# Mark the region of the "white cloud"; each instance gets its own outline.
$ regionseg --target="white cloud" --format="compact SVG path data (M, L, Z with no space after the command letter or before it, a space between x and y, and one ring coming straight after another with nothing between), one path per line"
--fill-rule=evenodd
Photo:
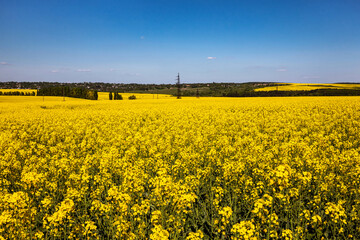
M275 71L279 72L286 72L288 70L285 68L280 68Z
M304 76L301 78L306 79L319 79L322 77L318 76Z
M5 62L0 62L0 65L11 65L9 63Z
M77 72L91 72L91 69L78 69Z
M129 76L130 77L137 76L141 76L141 74L139 73L134 73L124 72L119 73L124 76Z
M212 60L216 59L216 57L207 57L208 60Z
M143 36L141 36L140 39L142 39L142 40L146 38Z
M109 71L111 72L118 71L116 69L112 68L110 68Z
M52 70L51 73L58 73L60 71L58 70Z

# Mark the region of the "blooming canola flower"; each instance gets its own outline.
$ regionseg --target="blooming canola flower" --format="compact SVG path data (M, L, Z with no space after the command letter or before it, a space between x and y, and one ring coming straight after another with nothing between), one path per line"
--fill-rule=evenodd
M149 97L123 101L68 99L53 97L13 96L0 96L0 239L230 239L319 239L323 238L335 239L360 238L360 141L360 97L295 97L273 98L189 98L176 99L169 96L157 99Z

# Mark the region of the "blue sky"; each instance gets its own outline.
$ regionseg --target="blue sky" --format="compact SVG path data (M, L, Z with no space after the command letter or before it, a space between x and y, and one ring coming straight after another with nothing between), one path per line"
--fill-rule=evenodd
M232 1L194 0L112 1L48 0L36 1L0 0L0 81L114 82L119 83L174 83L176 75L179 71L183 82L242 82L255 81L327 83L336 82L360 82L360 0L270 0Z

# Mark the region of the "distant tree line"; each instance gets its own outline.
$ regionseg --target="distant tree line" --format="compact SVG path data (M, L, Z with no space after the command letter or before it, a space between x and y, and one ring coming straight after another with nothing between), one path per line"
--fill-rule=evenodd
M40 89L52 87L61 87L66 86L72 88L79 88L92 89L101 92L136 93L171 94L176 95L177 85L175 84L147 84L127 83L129 84L121 83L113 83L91 82L68 83L52 82L0 82L0 89ZM223 91L232 88L237 88L241 89L250 87L251 88L267 87L275 85L275 83L267 82L257 82L239 83L223 82L217 83L214 82L210 83L182 83L181 92L183 96L196 96L196 89L199 89L200 95L203 96L221 96ZM183 94L183 91L187 92Z
M23 96L34 96L36 95L34 91L30 92L16 91L8 91L4 92L0 91L0 95L8 95Z
M68 86L72 88L80 88L91 89L95 90L99 92L117 92L121 93L132 92L145 92L161 90L175 88L175 84L152 84L122 83L114 83L92 82L65 83L55 82L0 82L0 89L39 89L51 87Z
M58 86L56 87L46 87L42 88L37 91L37 96L61 96L78 98L82 98L92 100L98 100L98 92L95 90L91 90L83 88L77 87L72 88L69 86Z
M181 96L187 96L202 97L206 96L219 97L245 97L278 96L355 96L359 95L357 89L320 89L308 91L254 91L255 89L265 87L287 85L286 83L281 84L272 82L250 82L244 83L216 82L210 83L181 83ZM83 89L81 90L75 90L71 97L75 97L79 96L83 98L87 95L86 91L112 92L111 100L120 100L122 97L116 98L114 93L138 93L161 94L167 94L177 96L177 84L138 84L132 83L128 84L120 83L109 83L93 82L71 83L47 82L0 82L0 89L48 89L47 92L51 92L51 96L63 96L62 90L65 88L65 96L70 96L69 89Z

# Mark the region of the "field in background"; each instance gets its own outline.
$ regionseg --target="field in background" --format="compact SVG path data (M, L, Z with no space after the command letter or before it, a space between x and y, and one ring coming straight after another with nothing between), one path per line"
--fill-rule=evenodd
M360 239L360 97L200 98L189 97L179 100L173 97L154 99L149 95L139 96L137 101L129 101L124 94L124 101L94 101L74 98L48 97L20 96L0 96L0 239L170 239L322 239Z
M216 83L182 84L181 92L182 96L190 96L194 97L198 95L201 97L252 97L289 96L301 95L336 96L360 95L360 84L319 84L297 83L279 83L253 82L251 83ZM128 84L115 84L111 85L103 83L81 83L77 84L72 84L63 85L68 87L89 89L98 91L99 100L109 100L109 91L118 92L122 95L124 99L128 99L129 96L134 95L139 99L152 99L171 98L176 96L177 90L175 85ZM28 83L26 86L54 88L61 94L61 88L64 87L59 83L53 83L53 86L49 86L44 83ZM29 90L15 89L0 89L3 92L12 92L17 91L30 93L36 89ZM274 93L277 89L280 93ZM320 90L315 92L310 90ZM9 83L6 86L10 85L14 83Z
M0 89L1 92L17 92L15 91L22 92L30 92L30 93L34 91L35 92L38 90L36 89Z
M20 102L24 103L29 102L60 102L64 100L64 97L44 96L45 97L39 96L10 96L6 95L8 96L0 96L0 103L3 102ZM177 98L175 97L170 95L164 94L153 94L131 93L118 93L124 97L122 101L126 100L127 101L129 96L135 95L137 100L144 99L166 99ZM24 89L0 89L1 92L15 92L17 91L26 93L27 92L32 93L34 90L36 94L36 89L32 90ZM109 100L109 92L99 92L98 95L98 100ZM81 99L66 97L65 98L66 103L68 101L72 102L81 100ZM92 100L88 100L82 99L86 101L90 101ZM117 102L121 100L116 100L116 102Z
M283 91L307 91L319 89L360 89L360 84L319 84L299 83L285 83L283 84L281 83L277 85L279 86L273 86L255 89L255 91L276 91L274 90Z
M119 93L123 98L124 100L128 100L128 97L134 95L136 96L136 99L164 99L173 98L175 97L170 95L164 94L152 94L134 93ZM98 95L99 96L98 100L109 100L109 92L99 92Z
M19 92L22 93L20 92L29 93L35 92L36 94L37 90L35 89L0 89L0 92L4 93L7 92Z
M123 96L124 99L128 99L129 96L134 95L135 95L137 99L156 99L169 98L173 98L173 96L172 95L164 94L157 94L139 93L118 93ZM36 94L37 90L35 89L0 89L0 92L4 92L2 93L9 92L22 92L26 93L28 92L30 93L35 92ZM109 92L98 92L99 100L109 100Z

